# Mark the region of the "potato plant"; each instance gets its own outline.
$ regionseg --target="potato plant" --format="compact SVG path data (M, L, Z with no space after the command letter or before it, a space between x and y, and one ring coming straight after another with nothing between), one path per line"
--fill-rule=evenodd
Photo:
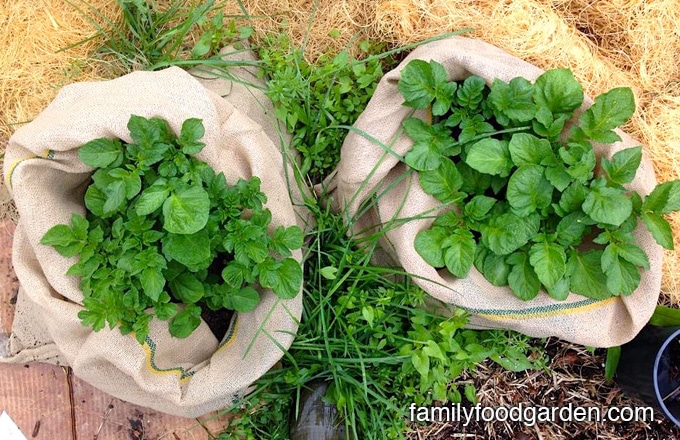
M184 122L179 136L173 135L166 121L158 118L147 119L133 115L127 124L133 142L102 138L87 142L77 152L84 163L96 169L84 198L87 215L72 214L71 225L56 225L45 234L40 243L52 246L64 257L79 257L66 274L80 277L84 308L78 315L82 322L97 331L105 327L119 327L123 334L133 332L140 343L146 339L150 319L170 320L169 331L174 337L185 338L196 329L206 308L215 311L223 309L245 312L253 310L261 300L257 287L270 288L279 298L288 299L297 296L302 284L302 265L291 256L291 251L302 247L303 236L300 228L279 226L270 233L271 212L264 207L266 196L261 192L259 178L239 179L234 186L228 185L223 173L216 174L209 165L194 158L205 145L200 139L205 131L200 119L189 119Z
M465 277L473 265L495 286L508 286L516 296L524 300L534 299L542 288L555 300L564 300L570 292L597 299L634 293L640 282L640 269L649 269L648 256L636 243L633 233L641 219L659 245L673 249L671 230L663 215L680 209L680 181L661 183L646 198L626 187L634 178L642 157L642 146L620 150L609 159L596 157L593 143L610 144L622 140L614 129L625 123L633 114L635 107L632 91L628 88L616 88L597 97L591 107L581 114L565 135L565 125L583 104L583 89L568 69L550 69L532 83L523 78L514 78L509 83L495 79L489 87L482 78L473 75L462 81L449 81L444 66L434 61L413 60L403 70L398 86L408 107L429 110L430 121L412 117L403 122L404 131L415 143L403 160L419 174L419 181L424 191L448 207L434 222L431 228L418 234L413 245L426 262L437 268L445 267L455 277Z

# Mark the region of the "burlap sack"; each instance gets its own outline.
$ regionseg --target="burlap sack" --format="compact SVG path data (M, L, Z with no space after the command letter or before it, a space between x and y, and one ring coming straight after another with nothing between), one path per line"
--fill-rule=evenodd
M463 307L472 314L470 325L475 328L508 328L536 337L556 336L568 341L598 347L607 347L622 344L633 338L653 313L660 290L662 250L642 225L635 231L638 243L647 253L652 268L643 272L640 286L631 296L597 301L573 293L563 302L555 301L542 291L536 299L527 302L517 299L509 289L492 286L474 267L467 278L457 280L445 270L437 271L423 260L414 248L414 239L419 231L429 228L434 219L419 219L400 223L399 219L410 219L431 211L441 204L422 190L415 173L404 178L407 166L399 160L412 146L412 141L404 134L400 136L402 123L413 110L402 105L403 99L397 88L401 69L412 59L435 60L444 65L451 79L461 80L473 74L483 77L490 84L495 77L505 81L521 76L533 81L542 73L540 69L497 48L481 41L459 37L455 37L418 47L398 67L384 76L371 100L343 144L336 180L336 202L356 222L353 226L355 233L373 226L389 223L397 227L388 228L381 245L406 271L415 275L414 281L433 297L444 303ZM651 163L645 158L630 187L644 195L650 193L656 183ZM619 131L623 141L612 145L596 145L596 151L599 156L609 157L618 150L638 145L633 139ZM369 210L363 210L367 203L373 204ZM423 117L423 112L416 112L416 116ZM588 98L585 107L593 102Z
M224 91L225 99L179 68L170 68L159 72L136 72L111 81L73 84L64 88L53 102L31 123L21 128L11 137L5 158L4 171L20 215L14 242L13 264L21 284L11 339L10 356L1 361L20 363L37 361L71 365L75 375L107 393L124 400L178 416L195 417L227 406L243 394L254 381L277 363L294 338L302 310L302 294L291 300L280 300L270 291L263 291L261 302L253 312L235 314L224 340L218 341L204 322L186 339L170 337L167 321L152 320L148 342L141 346L132 335L123 336L118 329L95 332L81 324L77 314L83 307L78 278L63 275L77 259L61 257L53 248L38 243L45 232L55 224L69 223L72 211L84 214L83 196L92 170L79 160L76 150L87 141L101 137L118 138L131 141L126 125L131 114L165 118L177 134L186 118L201 118L205 126L205 148L197 157L224 174L231 185L239 178L259 177L273 217L272 227L298 225L304 228L302 207L295 207L291 199L300 200L294 182L289 186L291 167L272 118L273 114L261 91L240 84L226 85L212 79L211 88ZM298 249L293 256L302 262L302 253Z

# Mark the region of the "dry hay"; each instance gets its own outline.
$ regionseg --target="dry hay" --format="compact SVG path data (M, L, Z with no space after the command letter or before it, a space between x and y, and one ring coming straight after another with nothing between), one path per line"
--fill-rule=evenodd
M295 47L304 47L306 60L313 61L326 52L338 52L347 48L352 54L358 54L355 43L361 39L371 38L377 40L374 32L375 10L376 0L340 0L336 1L326 0L315 1L301 0L287 0L275 2L269 2L265 0L241 0L251 18L253 26L259 35L285 33Z
M11 134L22 124L32 119L54 98L61 87L72 82L99 79L103 76L97 65L88 59L87 55L94 49L96 42L92 41L67 51L61 49L91 36L93 30L81 13L70 6L63 0L20 1L0 0L0 159L2 159L6 142ZM16 221L17 215L13 205L9 203L7 190L4 186L4 177L0 173L0 221L7 216ZM109 0L91 0L91 5L99 8L109 16L114 18L116 9Z
M59 50L93 35L93 29L80 12L71 7L63 0L20 1L2 0L0 4L0 139L6 139L22 123L30 120L52 100L60 88L71 82L102 78L101 74L87 56L97 44L93 41L67 51L58 52ZM91 0L91 4L113 17L116 10L112 2L104 0Z
M296 46L304 45L307 58L314 61L321 53L355 47L351 44L362 38L402 45L463 28L473 28L469 35L483 39L543 68L570 67L590 95L595 95L617 86L629 86L634 90L639 109L625 129L644 144L646 152L654 161L659 180L666 181L680 177L680 8L676 0L321 0L287 0L276 2L261 0L243 0L257 39L266 34L285 32ZM107 77L107 70L87 57L97 41L62 52L58 50L92 35L93 27L64 0L0 0L0 148L19 123L30 120L53 98L60 87L69 82ZM669 251L665 254L663 290L673 304L680 304L680 252ZM116 3L103 0L89 0L90 4L110 17L115 17ZM680 214L669 215L676 237L680 237ZM237 2L229 1L226 14L240 14ZM0 218L7 214L7 206L3 207L3 191L0 187ZM160 0L161 6L171 0Z

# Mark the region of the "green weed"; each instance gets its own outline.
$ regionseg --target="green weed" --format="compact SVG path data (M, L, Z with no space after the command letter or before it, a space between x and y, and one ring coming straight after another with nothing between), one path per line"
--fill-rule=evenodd
M277 117L284 123L288 132L293 134L292 146L302 155L301 173L309 175L313 182L319 182L331 172L339 161L340 148L346 134L345 130L339 129L339 125L352 125L364 109L384 71L393 68L398 60L392 55L381 59L367 55L385 52L385 45L362 40L358 45L366 59L353 59L346 50L335 55L331 54L324 55L311 64L305 60L303 48L294 47L286 36L277 35L265 38L259 50L259 57L267 73L268 95L274 104Z

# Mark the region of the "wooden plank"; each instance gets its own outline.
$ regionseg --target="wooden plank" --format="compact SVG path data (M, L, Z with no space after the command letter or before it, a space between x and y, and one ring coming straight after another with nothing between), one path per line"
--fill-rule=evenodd
M177 417L128 403L112 397L76 378L68 376L65 368L44 364L17 365L0 363L0 411L6 411L28 439L90 440L114 440L118 439L145 440L163 439L172 440L210 440L219 434L228 423L228 417L212 413L197 419ZM73 400L73 412L70 408Z
M226 424L216 419L209 424L202 424L196 419L183 418L169 415L122 401L106 394L75 377L72 381L75 409L76 426L78 427L78 439L106 440L113 439L147 440L156 439L179 440L207 440L218 434Z
M72 440L70 412L68 401L68 386L64 378L65 374L61 367L44 364L18 365L10 364L0 364L0 411L5 410L28 439Z

